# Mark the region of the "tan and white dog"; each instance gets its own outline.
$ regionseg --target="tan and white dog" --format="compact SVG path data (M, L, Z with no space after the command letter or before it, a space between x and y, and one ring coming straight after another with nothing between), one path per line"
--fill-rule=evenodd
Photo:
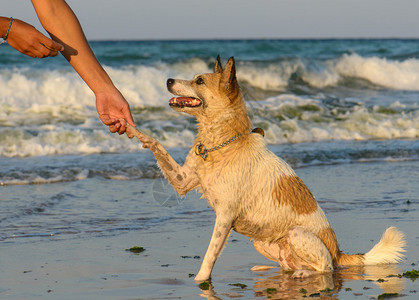
M195 143L189 153L183 166L177 164L159 142L131 127L127 131L128 137L138 137L145 148L149 148L153 153L162 171L179 195L184 195L191 190L199 189L217 214L211 240L199 272L195 278L196 282L210 279L212 269L226 242L232 229L251 238L257 251L269 259L275 261L285 270L294 270L293 277L305 277L317 272L329 272L340 266L396 263L402 258L405 245L404 235L394 227L388 228L379 242L366 254L347 255L341 252L334 232L312 194L290 166L269 150L262 135L251 131L251 124L236 77L234 57L229 59L224 70L218 56L213 73L198 75L191 80L167 79L168 91L179 97L171 99L169 104L174 110L194 115L198 122L198 132Z

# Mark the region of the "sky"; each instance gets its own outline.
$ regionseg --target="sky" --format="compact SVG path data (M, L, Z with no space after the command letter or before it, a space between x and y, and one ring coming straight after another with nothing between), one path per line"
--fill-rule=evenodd
M78 17L89 40L115 40L210 39L319 38L419 38L419 0L221 0L66 0ZM0 0L1 15L22 19L43 31L29 0Z

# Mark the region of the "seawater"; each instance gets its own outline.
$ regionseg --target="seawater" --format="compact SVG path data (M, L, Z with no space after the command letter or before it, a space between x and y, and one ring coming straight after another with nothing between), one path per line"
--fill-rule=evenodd
M366 289L388 275L401 273L417 265L418 239L414 224L418 223L419 125L419 40L224 40L220 41L105 41L91 42L94 52L129 103L138 128L158 139L179 163L183 162L196 136L196 123L193 117L169 109L168 102L172 96L166 89L166 79L171 78L191 79L195 74L212 72L216 56L221 55L224 64L230 56L235 56L238 77L254 127L263 127L269 148L293 166L312 191L336 232L342 249L347 253L367 252L378 239L385 227L396 226L407 234L408 252L398 271L385 271L372 281L364 279L364 270L344 281L345 290L340 291L341 279L333 292L342 299L352 299L355 294L375 297L387 289ZM212 229L214 213L198 193L190 192L185 199L177 197L163 178L150 151L142 148L138 141L110 133L97 117L94 95L63 58L31 59L3 44L0 48L0 242L1 296L12 298L44 298L52 293L57 300L71 298L96 299L100 296L134 297L164 298L166 289L171 296L194 299L199 290L187 275L199 269L200 259L185 260L186 255L203 257ZM216 266L215 287L219 295L243 293L250 298L269 287L283 291L275 284L285 282L286 291L300 295L301 287L283 277L247 273L252 263L265 264L264 258L255 252L247 238L235 234ZM414 299L415 285L404 281L393 290ZM131 256L125 249L136 245L145 246L145 255ZM245 282L250 288L238 291L227 283ZM183 285L167 284L166 278L181 278L184 274Z
M237 74L253 124L264 129L267 143L296 166L368 160L417 160L419 156L419 45L417 40L206 40L200 41L104 41L90 42L98 58L129 103L138 128L160 140L163 145L182 156L193 143L196 132L195 118L174 112L167 106L171 95L166 89L167 77L189 79L196 74L212 72L216 56L221 55L224 63L231 55L236 57ZM0 49L0 185L26 184L81 180L96 176L112 179L153 178L158 172L147 156L142 154L135 156L136 166L124 161L141 150L137 142L109 133L96 116L94 95L62 57L39 60L29 58L3 44Z
M370 159L418 159L419 113L419 46L416 40L244 40L240 41L109 41L91 43L94 52L130 104L134 118L139 128L159 139L165 147L185 149L192 145L196 131L195 121L192 117L176 113L167 106L171 96L164 84L169 77L188 79L199 73L211 72L218 53L224 60L234 55L237 62L237 73L254 126L264 128L266 140L271 145L297 145L292 152L297 154L283 153L287 147L277 147L280 153L305 164L330 163L326 157L329 149L339 148L340 156L334 158L334 162ZM109 133L97 118L93 94L63 58L33 60L4 45L0 49L0 158L3 167L0 171L0 184L23 184L78 180L99 174L114 179L115 170L124 170L125 166L116 165L111 169L100 163L111 153L119 157L139 151L138 143ZM55 161L58 156L60 163L53 172L47 162L44 167L32 168L33 161ZM121 178L129 179L145 172L139 170L135 172L120 172ZM305 147L311 147L317 155L307 157ZM79 166L70 156L84 162ZM8 168L10 158L14 158L12 166ZM135 159L142 162L142 155Z

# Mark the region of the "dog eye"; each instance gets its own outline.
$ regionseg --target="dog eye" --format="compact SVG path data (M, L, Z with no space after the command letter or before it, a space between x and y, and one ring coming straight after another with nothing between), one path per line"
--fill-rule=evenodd
M196 81L196 84L200 85L204 84L204 80L202 78L198 78Z

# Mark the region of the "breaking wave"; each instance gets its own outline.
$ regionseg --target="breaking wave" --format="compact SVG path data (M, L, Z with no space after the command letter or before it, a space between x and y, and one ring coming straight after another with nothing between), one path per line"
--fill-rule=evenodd
M416 92L419 88L419 59L415 58L400 61L376 57L365 57L352 53L333 58L319 59L291 57L268 60L237 60L237 75L245 93L250 115L255 126L265 129L267 142L271 144L296 143L338 140L410 139L419 137L419 106ZM25 66L12 68L0 68L0 157L20 157L133 152L139 149L138 143L109 133L97 117L94 95L74 71L67 67L57 67L50 70ZM129 102L136 122L139 128L159 139L167 148L192 146L196 130L194 118L176 113L168 107L168 101L171 96L165 85L167 78L191 78L198 73L211 72L214 60L194 57L186 60L164 61L155 61L140 65L128 64L118 67L113 65L105 67L110 76ZM370 95L384 89L383 96ZM385 94L387 91L401 91L395 94ZM412 95L404 96L411 90Z
M262 89L271 89L282 90L288 87L294 83L304 83L312 87L318 88L333 87L340 85L351 79L355 79L368 82L372 85L379 87L397 90L419 91L419 59L407 59L403 61L397 61L376 57L362 57L355 53L353 54L345 54L338 59L318 60L312 60L299 58L283 59L277 61L266 66L262 65L256 65L252 62L244 62L242 66L238 68L238 77L247 84ZM358 88L362 88L364 85L359 84Z

